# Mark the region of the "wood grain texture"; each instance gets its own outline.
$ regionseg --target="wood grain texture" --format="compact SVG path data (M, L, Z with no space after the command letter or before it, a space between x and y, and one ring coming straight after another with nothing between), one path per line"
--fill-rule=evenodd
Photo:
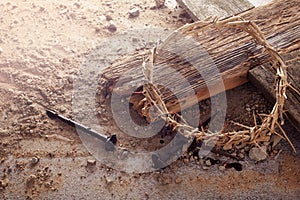
M223 28L219 29L207 27L207 23L204 23L196 28L185 32L183 36L180 32L170 40L167 40L158 46L154 72L157 84L161 85L160 89L164 100L168 108L171 112L176 112L193 105L198 101L205 99L220 92L236 87L248 81L247 74L250 69L261 65L270 61L269 56L264 52L262 47L255 43L252 38L245 33L239 30L228 28ZM300 7L297 0L276 0L265 6L255 8L242 14L241 17L246 20L253 20L265 34L268 41L283 55L294 51L300 48ZM110 93L113 89L118 95L131 96L133 90L143 85L145 80L142 71L142 63L148 55L148 51L143 51L121 58L106 69L104 73L103 80L109 83ZM215 66L218 69L216 74ZM196 96L196 101L192 99Z
M194 21L203 20L209 17L216 16L220 18L227 17L241 13L254 7L249 1L245 0L209 0L210 1L204 0L177 0L177 1L181 7L182 6L188 13Z

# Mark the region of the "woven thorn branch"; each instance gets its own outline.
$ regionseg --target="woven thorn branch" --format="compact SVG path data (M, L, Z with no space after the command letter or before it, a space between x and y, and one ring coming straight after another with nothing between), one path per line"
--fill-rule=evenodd
M152 80L154 64L156 53L156 47L149 52L148 57L143 64L143 70L147 83L143 87L144 103L145 107L143 108L145 112L149 111L149 106L154 106L158 113L156 117L164 120L175 130L190 140L197 139L197 141L201 141L207 143L214 141L216 146L225 150L229 150L237 146L255 145L256 146L266 153L259 145L263 142L269 142L272 135L276 135L287 140L295 152L297 151L281 126L284 124L284 120L283 116L285 99L287 99L286 90L290 86L287 79L287 66L275 48L269 44L264 35L257 25L252 21L246 21L239 17L232 17L225 20L219 21L216 17L212 22L204 21L199 21L192 24L188 24L180 28L170 35L159 48L163 49L165 44L172 40L177 34L179 32L183 34L191 33L200 34L203 28L214 28L219 29L223 27L239 29L245 32L255 40L257 44L263 46L265 50L271 57L272 66L276 71L275 87L276 101L271 112L268 114L260 114L259 116L262 120L261 124L257 123L255 115L253 113L254 121L254 126L252 127L236 123L235 124L244 128L245 130L229 132L225 132L222 130L213 133L209 130L205 131L202 127L200 130L187 124L183 118L179 116L181 119L179 123L169 111L167 107L158 88Z

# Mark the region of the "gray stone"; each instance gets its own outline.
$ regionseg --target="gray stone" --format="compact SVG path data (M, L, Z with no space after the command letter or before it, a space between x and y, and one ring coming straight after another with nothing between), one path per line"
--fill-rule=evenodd
M134 7L130 9L129 12L129 16L130 18L134 18L138 17L140 13L139 8L135 7Z
M251 159L258 162L259 161L265 160L267 157L266 150L267 150L266 146L262 146L261 148L255 147L254 147L249 151L249 155L250 159Z

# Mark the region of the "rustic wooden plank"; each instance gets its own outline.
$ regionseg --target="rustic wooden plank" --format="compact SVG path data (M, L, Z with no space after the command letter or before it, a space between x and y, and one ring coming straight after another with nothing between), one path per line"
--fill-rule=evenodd
M252 84L260 91L264 94L267 99L273 103L275 102L274 81L276 76L275 72L271 71L269 66L265 65L254 68L249 71L249 79ZM287 113L289 118L295 126L297 128L300 130L300 95L295 91L290 88L288 88L287 94L288 98L285 103L285 108L288 112ZM288 72L288 79L291 84L296 90L300 91L300 52L299 50L292 53L285 55L284 58L289 65Z
M173 94L168 91L162 89L163 98L169 110L175 112L191 106L197 102L192 101L182 79L178 79L177 75L173 73L166 73L170 67L174 69L185 77L192 86L199 101L207 98L222 91L214 81L214 74L206 63L205 57L193 48L189 49L186 43L178 41L165 41L162 48L158 50L158 54L155 63L157 67L154 73L164 86L171 86L179 93L175 94L181 98L177 101ZM260 46L255 43L251 37L244 33L230 29L226 29L218 30L214 28L207 28L204 24L199 34L195 36L195 30L191 30L187 32L187 36L193 37L199 45L209 53L222 76L226 90L236 87L248 81L247 74L250 69L269 62L269 58ZM282 55L289 53L300 48L300 6L296 0L277 0L272 3L265 6L258 7L240 15L246 20L254 20L265 34L269 42L279 50ZM129 89L138 87L142 85L144 79L141 66L144 60L147 56L147 52L139 52L135 54L121 59L106 69L104 76L108 83L108 87L121 95L130 96ZM201 71L205 74L210 74L211 80L204 81L201 75L194 70L190 63L183 59L184 54L196 63L201 66ZM179 55L170 54L167 48L175 50L184 46L186 50ZM125 72L128 74L125 79L120 80L119 79ZM214 89L208 92L207 84L209 84ZM118 81L119 86L114 86L117 79ZM179 107L179 100L182 104ZM173 43L177 44L172 47Z
M216 16L220 18L226 17L238 14L250 9L254 7L248 0L195 0L177 0L177 1L188 13L194 21L203 20L209 17L214 17Z

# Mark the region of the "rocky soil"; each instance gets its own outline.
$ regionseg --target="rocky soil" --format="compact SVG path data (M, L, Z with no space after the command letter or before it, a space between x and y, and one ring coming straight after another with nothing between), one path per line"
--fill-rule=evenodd
M133 0L114 0L108 1L100 0L54 1L20 0L12 1L4 0L0 2L0 149L0 199L179 199L295 199L300 196L300 156L300 134L287 122L284 128L297 149L295 154L286 141L281 141L266 159L256 162L249 158L249 151L239 152L240 162L227 157L211 154L206 158L199 158L192 155L185 155L163 170L144 173L126 173L107 166L94 158L83 143L76 130L59 121L49 119L45 113L45 109L52 109L69 118L80 117L72 105L74 86L84 63L94 50L122 32L146 28L171 31L191 21L185 12L180 8L161 6L159 1L146 0L137 2ZM252 112L267 113L273 106L249 83L227 92L227 111L226 122L229 129L234 129L228 121L234 121L245 124L253 124ZM87 124L83 115L82 122L96 129L96 121L107 125L106 134L111 134L117 131L106 108L99 106L97 112L101 111L99 118ZM140 35L137 45L141 48L149 46L165 36L165 33L155 36ZM122 135L120 143L130 149L144 147L145 143ZM151 142L147 148L160 148L168 140L159 138ZM204 116L209 108L210 100L199 103ZM124 54L120 51L111 52L116 56Z

